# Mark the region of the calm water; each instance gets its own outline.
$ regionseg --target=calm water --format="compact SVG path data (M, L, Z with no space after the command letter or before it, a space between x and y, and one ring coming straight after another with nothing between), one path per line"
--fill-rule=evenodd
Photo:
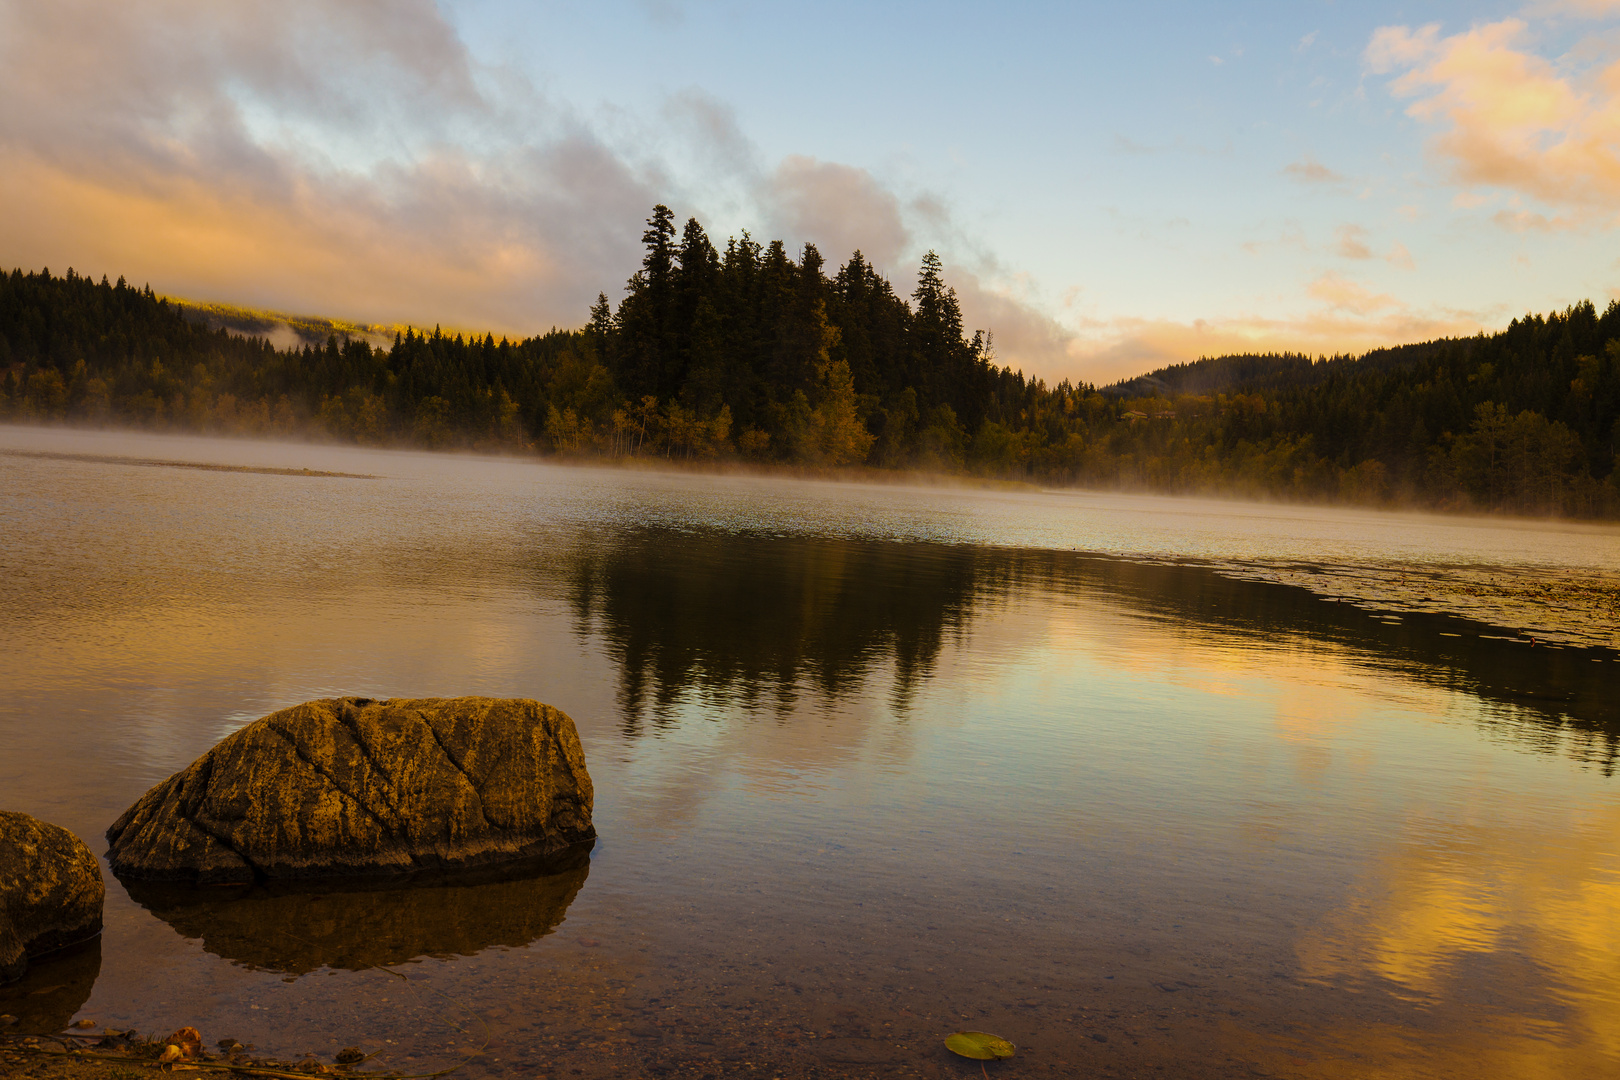
M642 474L410 454L0 428L2 449L370 473L366 480L211 471L0 454L0 805L63 824L102 852L104 827L146 790L258 715L313 697L484 694L538 697L576 718L596 785L598 845L547 875L432 887L237 895L108 886L107 931L94 946L38 964L0 1005L39 1027L81 1018L153 1032L189 1023L285 1057L361 1044L400 1072L467 1062L461 1076L978 1076L939 1045L961 1026L994 1031L1020 1044L1002 1076L1609 1077L1620 1071L1620 653L1615 652L1620 530L1125 497L912 489Z

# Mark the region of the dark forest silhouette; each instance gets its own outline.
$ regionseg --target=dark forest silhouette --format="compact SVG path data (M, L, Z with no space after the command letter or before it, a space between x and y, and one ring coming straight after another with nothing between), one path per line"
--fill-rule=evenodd
M518 340L405 331L387 347L340 336L287 350L204 322L145 288L44 271L0 273L0 417L27 422L90 422L167 430L321 437L370 444L527 451L581 457L772 463L817 468L915 469L1078 486L1581 516L1620 516L1616 420L1620 410L1620 301L1599 314L1590 302L1515 321L1501 333L1376 350L1361 357L1227 356L1171 367L1113 387L1043 382L996 363L989 331L968 331L939 259L930 251L908 300L856 252L831 275L814 244L792 259L779 240L763 246L744 234L717 250L695 218L678 232L669 209L659 205L646 225L644 260L616 308L601 294L585 326Z

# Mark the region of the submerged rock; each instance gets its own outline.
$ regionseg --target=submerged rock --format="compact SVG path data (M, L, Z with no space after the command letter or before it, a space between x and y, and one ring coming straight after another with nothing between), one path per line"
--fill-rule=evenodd
M15 980L24 973L30 959L94 937L101 930L105 888L98 864L88 847L69 831L21 813L0 811L0 983Z
M454 698L450 699L322 699L270 714L228 737L186 769L149 791L107 830L109 864L119 877L204 883L392 874L475 866L547 855L595 836L591 821L593 790L574 723L561 711L528 699Z

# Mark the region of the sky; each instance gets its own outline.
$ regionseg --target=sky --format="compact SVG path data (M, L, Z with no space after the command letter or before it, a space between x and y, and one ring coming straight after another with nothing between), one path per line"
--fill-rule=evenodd
M1199 356L1246 350L1330 354L1500 328L1519 315L1620 299L1620 0L1447 3L859 3L777 4L607 0L587 5L506 0L51 0L0 1L0 266L127 278L169 295L376 323L436 324L514 336L583 323L598 291L616 300L640 262L640 233L654 203L699 219L719 245L730 235L815 244L834 267L858 248L907 293L923 252L938 251L970 328L993 331L998 361L1040 377L1105 383Z

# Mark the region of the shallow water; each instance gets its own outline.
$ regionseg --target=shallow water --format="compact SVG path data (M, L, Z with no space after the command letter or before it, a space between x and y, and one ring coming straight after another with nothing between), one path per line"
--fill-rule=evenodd
M587 861L545 876L400 889L212 896L109 886L106 934L0 990L0 1008L43 1026L81 1017L151 1031L188 1023L286 1057L360 1044L403 1072L467 1062L463 1075L977 1075L939 1044L961 1026L994 1031L1020 1044L1007 1075L1610 1076L1620 1067L1620 791L1616 779L1620 529L1067 493L1007 493L668 475L292 445L0 428L0 449L353 473L377 479L202 470L0 454L0 804L68 826L91 843L140 794L252 718L310 697L484 694L539 697L576 718L596 785L599 841Z

